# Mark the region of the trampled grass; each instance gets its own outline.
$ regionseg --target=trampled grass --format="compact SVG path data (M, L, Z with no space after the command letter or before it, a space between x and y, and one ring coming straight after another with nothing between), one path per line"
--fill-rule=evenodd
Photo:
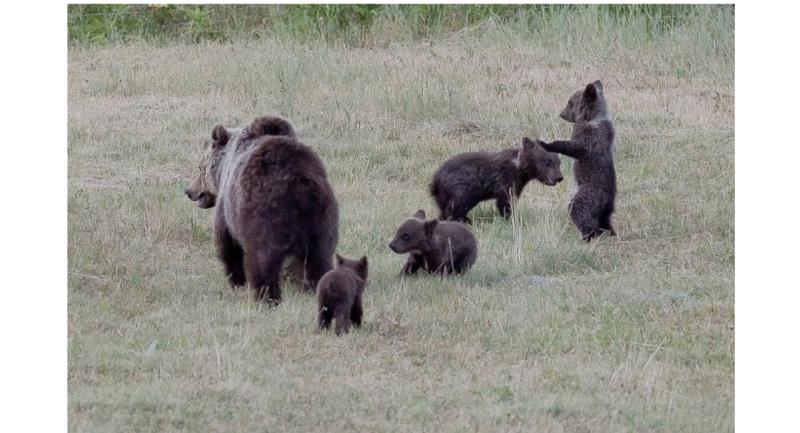
M653 36L639 19L611 23L588 9L541 29L487 23L446 37L362 47L274 39L193 45L71 46L69 53L69 423L70 431L277 431L459 432L464 431L610 432L629 431L698 432L733 431L734 317L734 120L733 15L720 9L705 8L694 21ZM229 290L213 250L209 212L198 209L182 194L214 124L239 125L268 112L291 119L303 141L320 152L340 204L340 253L370 256L371 282L365 298L365 327L341 338L314 332L315 299L287 283L284 303L274 310L255 304L249 292ZM570 94L591 80L602 79L617 126L618 209L614 219L620 236L583 244L565 209L572 192L570 160L561 159L566 181L553 188L531 182L517 205L514 221L498 219L490 202L472 212L480 256L474 268L461 278L398 277L404 259L386 247L400 221L419 208L435 211L426 186L437 165L456 152L517 146L523 135L549 140L569 136L570 126L556 116Z

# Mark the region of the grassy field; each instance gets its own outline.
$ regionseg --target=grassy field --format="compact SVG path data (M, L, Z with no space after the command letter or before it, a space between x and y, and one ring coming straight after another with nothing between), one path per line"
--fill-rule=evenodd
M438 38L403 40L401 27L385 26L386 43L364 47L276 38L196 44L69 46L69 247L69 430L77 432L324 432L495 432L713 432L734 430L734 35L732 10L706 7L685 24L653 34L644 19L614 21L587 8L538 28L487 22ZM340 338L314 332L316 300L287 284L282 305L274 310L254 303L249 291L231 291L214 255L209 212L197 208L183 195L214 124L237 126L265 113L278 113L292 120L302 140L320 152L341 207L339 253L369 256L371 279L365 298L365 327ZM490 202L472 213L480 258L463 278L399 277L404 259L386 247L400 221L417 209L435 210L425 188L438 164L459 152L517 146L524 135L550 140L569 136L571 127L557 116L572 93L594 79L602 79L617 126L618 201L615 222L619 236L585 244L569 220L566 206L572 194L570 160L561 158L566 181L553 188L531 182L517 204L512 222L497 217Z

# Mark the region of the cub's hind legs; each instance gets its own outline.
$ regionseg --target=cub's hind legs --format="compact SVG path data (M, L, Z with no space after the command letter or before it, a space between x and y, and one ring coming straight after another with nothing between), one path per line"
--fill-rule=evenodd
M330 328L331 323L333 319L333 312L329 309L327 307L323 307L318 314L318 327L322 330L326 330Z
M509 219L512 213L512 207L511 202L507 196L501 196L496 198L496 206L501 216L506 219Z
M597 205L592 198L591 194L584 191L579 190L570 205L570 217L581 233L582 239L587 242L598 236L603 232L600 226L599 210Z
M610 207L604 211L602 217L601 215L599 226L601 229L609 234L609 236L616 236L616 233L614 229L611 224L611 215L614 209Z
M588 242L606 232L610 236L616 236L616 233L611 224L611 215L613 211L613 207L603 205L601 200L594 196L591 191L579 191L574 198L570 206L570 217L581 233L583 240Z

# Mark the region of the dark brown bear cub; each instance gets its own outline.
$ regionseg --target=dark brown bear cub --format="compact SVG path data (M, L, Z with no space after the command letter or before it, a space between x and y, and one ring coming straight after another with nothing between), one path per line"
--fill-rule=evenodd
M212 139L201 161L199 175L185 193L202 208L216 207L214 217L214 234L218 252L232 286L249 285L255 292L257 299L276 304L281 301L280 274L285 259L291 259L296 266L292 268L303 275L305 289L313 292L320 277L331 269L333 256L338 239L338 206L321 160L311 148L298 141L289 122L279 117L265 116L255 120L251 125L236 129L217 126L212 130Z
M511 214L511 198L520 196L525 186L533 178L549 186L555 185L563 179L560 169L560 161L558 155L545 151L538 140L535 142L526 137L522 141L522 148L514 148L493 152L471 152L458 155L445 162L435 174L430 185L430 191L440 210L440 220L456 220L472 223L466 214L481 201L494 199L498 210L503 217L508 218Z
M364 290L367 284L368 262L365 256L358 260L351 260L336 254L336 268L328 272L320 279L317 290L318 304L318 327L324 330L329 328L332 321L336 319L335 331L337 335L349 332L351 324L357 327L361 327L363 315L363 308L362 299Z
M615 129L608 109L601 81L595 81L573 95L565 108L560 114L561 118L574 124L571 140L560 140L542 144L546 150L563 154L576 160L573 166L574 174L578 189L570 204L570 217L580 230L583 240L588 241L606 231L611 237L616 234L611 224L611 216L613 212L616 193L616 179L613 152Z
M405 274L413 274L422 269L430 273L448 274L465 272L475 263L477 254L477 243L471 232L464 224L457 222L433 220L425 220L426 216L424 210L420 210L402 223L389 246L394 252L400 254L409 253L409 257L402 271Z

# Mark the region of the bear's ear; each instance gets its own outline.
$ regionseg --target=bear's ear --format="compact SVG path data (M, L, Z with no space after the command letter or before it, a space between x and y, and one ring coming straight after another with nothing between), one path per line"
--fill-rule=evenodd
M337 268L342 265L343 265L344 261L344 258L340 255L337 252L335 255Z
M594 84L595 83L591 83L586 86L586 87L583 93L583 99L587 102L592 103L596 101L597 99L597 90Z
M431 220L424 223L424 228L426 237L429 237L433 235L434 231L437 226L440 220L436 219Z
M597 89L598 93L601 93L603 90L603 86L601 81L599 80L597 80L593 82L594 87Z
M529 138L524 136L522 140L523 148L527 150L531 150L535 148L536 147L536 143Z
M229 141L229 136L225 127L221 125L216 125L212 131L212 137L213 143L215 147L221 147L225 145Z
M544 151L544 142L538 139L534 140L530 140L529 138L525 137L523 140L523 147L525 152L532 153L539 153Z
M426 218L426 214L424 210L425 209L420 209L411 216L414 218L425 220Z

